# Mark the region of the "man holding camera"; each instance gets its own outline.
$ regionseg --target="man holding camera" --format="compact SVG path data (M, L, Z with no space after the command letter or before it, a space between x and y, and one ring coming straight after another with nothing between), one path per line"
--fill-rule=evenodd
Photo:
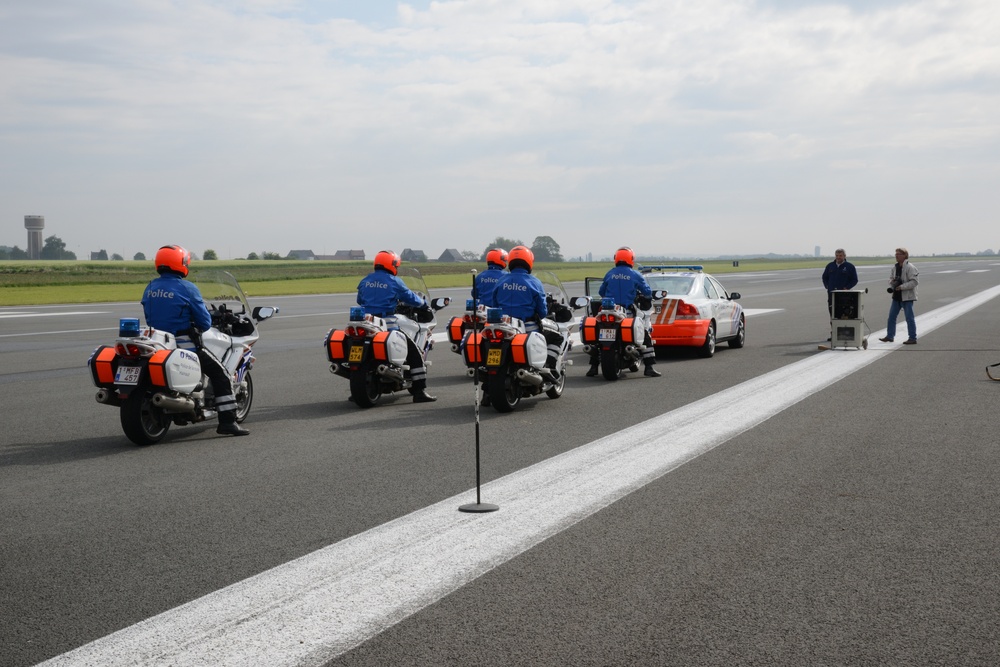
M890 271L889 285L887 292L893 296L887 323L886 336L878 340L882 342L894 342L897 320L900 310L904 312L908 335L907 339L903 344L912 345L917 343L917 336L913 305L917 298L916 289L918 282L917 278L918 274L917 268L907 260L909 256L907 249L900 247L895 250L896 263Z

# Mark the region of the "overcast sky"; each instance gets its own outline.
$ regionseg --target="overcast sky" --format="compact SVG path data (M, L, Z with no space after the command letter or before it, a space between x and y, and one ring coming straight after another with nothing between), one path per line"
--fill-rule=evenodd
M329 255L339 249L420 249L435 258L446 248L480 251L497 235L528 242L541 234L556 239L566 257L608 255L623 244L642 254L730 254L831 252L842 245L850 256L889 254L900 244L919 254L1000 250L996 221L1000 196L1000 4L995 0L862 1L758 0L466 0L398 3L373 0L3 0L0 4L0 244L26 247L25 214L45 216L44 236L57 235L81 258L103 248L126 257L177 242L200 254L211 247L223 258L304 248Z

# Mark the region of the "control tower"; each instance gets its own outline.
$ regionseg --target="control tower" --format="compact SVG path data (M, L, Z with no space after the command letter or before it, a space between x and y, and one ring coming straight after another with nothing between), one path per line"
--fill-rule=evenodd
M27 215L23 218L28 237L27 242L27 254L29 259L35 260L40 259L41 251L43 247L43 242L44 216L31 215Z

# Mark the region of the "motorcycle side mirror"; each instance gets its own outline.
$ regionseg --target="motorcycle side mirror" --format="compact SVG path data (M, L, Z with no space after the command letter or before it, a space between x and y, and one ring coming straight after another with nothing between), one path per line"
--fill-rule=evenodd
M573 309L577 309L589 306L591 302L591 298L586 296L580 296L578 297L573 297L570 302Z
M279 309L278 307L264 306L258 306L253 308L252 312L252 316L255 321L259 322L269 318L278 313Z
M450 304L451 299L448 297L439 297L431 300L431 308L436 311L441 309Z
M659 300L665 298L668 294L667 290L654 290L652 293L652 300Z

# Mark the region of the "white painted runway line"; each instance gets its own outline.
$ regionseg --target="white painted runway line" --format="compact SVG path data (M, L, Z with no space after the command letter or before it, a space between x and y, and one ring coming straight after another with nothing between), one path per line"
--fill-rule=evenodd
M313 666L330 660L514 557L656 479L886 355L901 344L879 344L865 350L835 350L824 352L484 485L482 501L499 504L500 511L487 514L460 514L459 505L476 501L473 489L198 599L48 661L43 665L169 665L173 666L230 665ZM922 336L1000 295L999 286L917 317Z

